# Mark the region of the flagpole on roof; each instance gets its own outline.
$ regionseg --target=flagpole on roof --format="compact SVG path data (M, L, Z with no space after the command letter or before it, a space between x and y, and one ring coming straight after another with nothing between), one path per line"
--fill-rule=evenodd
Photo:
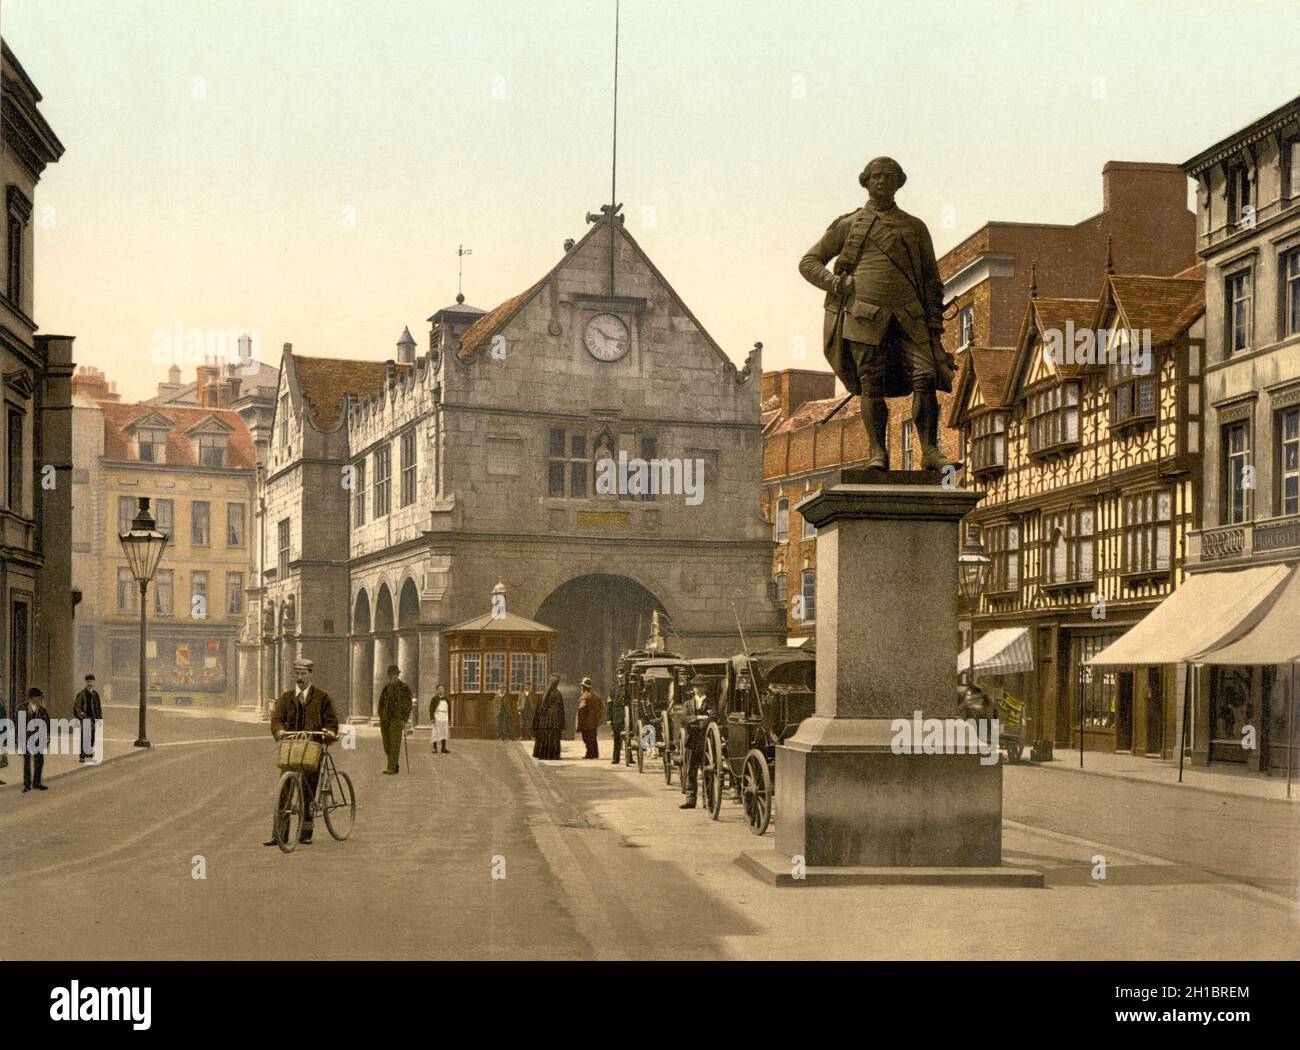
M613 89L612 154L611 169L611 196L608 220L610 225L610 269L609 292L611 298L615 293L616 243L615 215L617 208L616 179L617 169L617 133L618 99L619 37L620 4L619 0L615 0L614 70Z

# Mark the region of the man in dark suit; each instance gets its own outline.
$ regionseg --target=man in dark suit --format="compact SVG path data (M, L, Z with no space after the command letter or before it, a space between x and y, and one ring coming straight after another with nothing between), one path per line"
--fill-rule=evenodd
M45 754L48 747L51 726L50 715L42 702L43 694L39 688L33 687L28 690L28 702L20 711L24 719L23 733L23 754L24 792L34 789L47 790L41 781Z
M85 687L74 698L73 717L81 722L81 744L79 762L83 763L93 756L97 731L102 719L102 706L100 696L96 689L96 680L93 673L85 676Z
M381 693L378 709L382 740L387 762L384 774L398 774L400 767L400 757L404 729L412 710L412 696L410 688L400 679L400 667L391 664L387 669L388 681Z
M824 349L830 365L850 393L861 395L861 412L869 443L867 468L888 469L888 412L884 398L912 394L912 418L922 452L922 469L940 471L951 464L938 449L939 409L936 390L951 391L953 365L938 340L943 331L943 283L939 275L931 237L924 223L895 206L894 195L907 179L897 162L885 156L872 159L858 179L870 194L866 206L838 218L801 260L798 270L807 281L825 292ZM833 272L826 267L831 259L838 257Z
M300 657L294 664L295 687L283 693L277 700L272 710L270 726L273 736L277 741L286 732L326 732L337 738L339 725L329 694L313 685L313 661ZM308 844L312 842L313 824L310 803L315 797L319 771L304 773L305 813L299 842ZM273 836L264 846L279 845Z

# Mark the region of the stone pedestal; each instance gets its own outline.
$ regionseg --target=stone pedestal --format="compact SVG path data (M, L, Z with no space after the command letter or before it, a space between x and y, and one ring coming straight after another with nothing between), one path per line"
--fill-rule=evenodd
M976 753L895 753L896 719L957 718L957 618L959 522L979 501L979 494L933 483L936 479L907 477L905 483L854 484L851 476L801 502L797 508L817 529L817 644L816 711L776 753L775 853L752 852L749 870L791 871L791 858L799 857L810 881L881 882L931 880L1006 886L1008 873L1001 865L1002 765ZM1016 884L1041 884L1041 875L1012 871ZM872 480L895 480L874 471Z

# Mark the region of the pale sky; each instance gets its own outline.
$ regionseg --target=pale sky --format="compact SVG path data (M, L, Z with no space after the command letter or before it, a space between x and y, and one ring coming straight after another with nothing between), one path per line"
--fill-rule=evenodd
M387 359L405 324L425 347L429 315L455 298L458 243L466 244L465 297L485 309L533 284L609 195L613 0L0 0L0 30L44 95L42 110L68 149L38 186L36 317L43 331L76 335L76 360L103 368L129 399L151 396L164 370L151 360L157 330L251 328L259 333L262 357L275 365L284 341L303 354ZM716 340L738 362L761 339L767 367L820 367L821 296L796 274L797 260L832 219L862 203L856 175L872 155L893 154L910 174L898 202L930 225L940 255L989 219L1075 223L1101 209L1101 167L1108 159L1180 162L1300 93L1295 3L1101 2L786 0L622 0L618 190L630 230Z

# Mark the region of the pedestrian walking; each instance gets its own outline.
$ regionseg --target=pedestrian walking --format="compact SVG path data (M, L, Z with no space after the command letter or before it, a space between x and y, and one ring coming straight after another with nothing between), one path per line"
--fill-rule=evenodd
M525 687L519 694L520 718L520 740L532 739L532 723L535 707L533 690L529 687Z
M609 701L608 718L612 730L613 752L612 764L619 765L622 756L623 736L626 715L624 704L622 687L618 686Z
M496 722L497 740L504 741L512 739L512 732L510 702L504 683L495 692L492 703Z
M73 710L74 718L80 722L81 732L81 741L79 762L84 763L94 755L96 735L102 720L102 706L100 695L97 691L95 675L89 672L84 679L84 688L75 696Z
M600 696L594 691L591 677L583 677L581 684L582 689L577 712L577 727L581 734L586 748L583 759L594 759L599 757L598 744L598 728L602 720L603 704Z
M28 690L28 702L21 711L25 717L23 759L24 793L33 789L48 790L42 782L42 772L51 729L50 716L43 703L43 693L37 686Z
M431 735L431 753L438 753L440 743L442 753L449 753L447 743L449 735L449 704L444 692L444 688L440 683L431 699L429 707L429 716L432 728Z
M561 737L565 722L564 702L559 687L559 674L551 674L547 689L542 698L533 719L532 723L535 742L533 757L542 760L560 759Z
M390 665L387 669L388 681L381 693L378 709L382 740L387 762L384 775L397 774L400 770L400 755L404 728L412 709L411 689L400 678L400 668L396 665Z

